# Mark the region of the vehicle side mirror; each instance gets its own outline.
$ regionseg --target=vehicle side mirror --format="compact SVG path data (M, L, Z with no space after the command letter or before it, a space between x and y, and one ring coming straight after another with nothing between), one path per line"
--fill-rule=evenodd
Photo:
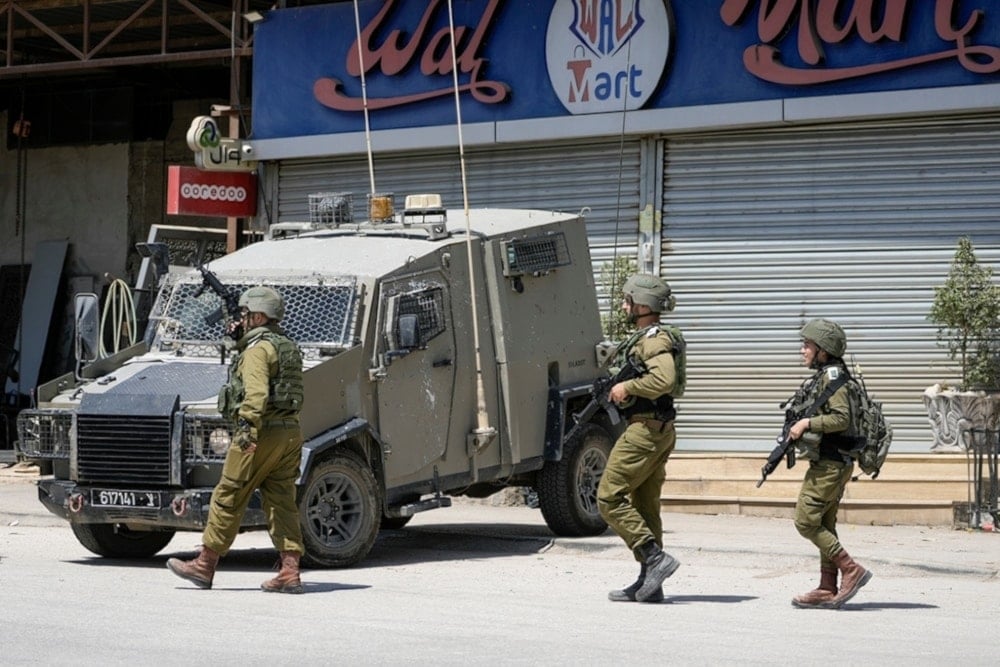
M99 297L93 293L80 293L75 296L74 309L74 328L75 354L78 364L85 364L93 362L100 358L100 334Z
M419 324L419 317L415 314L402 314L398 316L397 327L397 344L400 349L411 350L422 348L421 334Z

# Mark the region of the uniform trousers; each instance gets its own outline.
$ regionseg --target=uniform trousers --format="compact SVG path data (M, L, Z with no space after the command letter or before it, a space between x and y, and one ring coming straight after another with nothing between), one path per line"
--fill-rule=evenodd
M258 433L257 448L252 452L244 452L234 442L227 452L220 481L213 490L208 518L202 541L205 546L223 555L228 552L239 531L241 521L254 491L259 488L272 542L279 552L293 551L304 554L304 546L298 517L295 482L300 471L302 436L298 425L278 427L262 427Z
M640 421L629 425L614 446L598 488L598 506L601 516L634 552L637 547L651 540L662 547L661 491L665 476L665 465L675 446L676 436L673 422L668 422L661 432L655 432Z
M846 485L853 472L853 462L843 463L825 459L810 462L798 498L795 513L795 526L801 535L815 544L820 552L822 567L833 567L833 558L842 548L836 531L837 515Z

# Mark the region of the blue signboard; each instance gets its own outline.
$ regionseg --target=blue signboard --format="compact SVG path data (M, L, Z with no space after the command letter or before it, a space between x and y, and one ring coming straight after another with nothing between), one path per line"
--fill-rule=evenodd
M365 107L373 130L455 124L456 77L463 122L475 123L856 93L1000 83L1000 4L994 0L896 0L881 2L835 0L454 0L452 17L447 0L369 0L358 3L358 22L353 1L271 12L254 29L253 138L268 139L363 131ZM453 60L451 23L457 45Z

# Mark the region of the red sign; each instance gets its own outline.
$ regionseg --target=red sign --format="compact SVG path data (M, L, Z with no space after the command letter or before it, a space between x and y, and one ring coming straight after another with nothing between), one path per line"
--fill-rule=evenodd
M202 171L194 167L171 165L168 169L167 205L166 212L172 215L196 215L218 217L250 217L256 215L257 197L256 174L244 172L210 172Z

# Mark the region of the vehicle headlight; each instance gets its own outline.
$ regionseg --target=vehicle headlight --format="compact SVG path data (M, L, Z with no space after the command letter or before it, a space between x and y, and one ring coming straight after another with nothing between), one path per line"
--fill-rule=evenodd
M224 428L217 428L210 433L208 439L209 447L214 454L221 456L225 454L230 446L231 440L229 431Z
M18 448L25 454L29 456L39 455L40 449L41 432L40 415L36 414L27 414L23 411L18 417L17 421L18 435Z
M44 411L22 410L17 419L18 442L17 447L25 456L37 458L68 458L70 453L70 445L72 425L72 414L68 411Z

